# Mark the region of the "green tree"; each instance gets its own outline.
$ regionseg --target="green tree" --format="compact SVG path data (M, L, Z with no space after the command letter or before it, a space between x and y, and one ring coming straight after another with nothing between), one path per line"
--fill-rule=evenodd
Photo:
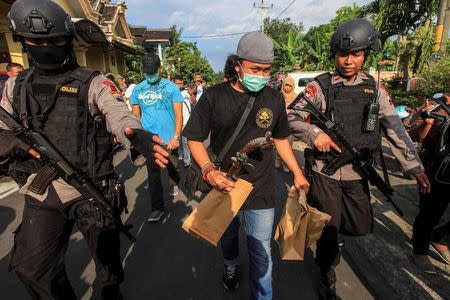
M200 73L206 81L210 84L216 83L216 78L214 72L211 67L207 59L201 55L201 53L196 44L190 42L180 41L176 43L167 50L167 54L169 58L173 63L173 70L174 74L183 76L184 79L188 82L192 81L194 73Z
M447 51L442 55L435 61L428 65L424 67L422 71L418 74L419 82L417 92L420 95L431 97L434 93L443 92L450 93L450 46L447 46ZM450 43L446 44L450 45Z
M315 70L332 70L334 67L333 62L330 58L330 52L329 43L332 35L339 25L351 19L358 17L361 13L359 5L354 4L351 6L344 6L336 11L336 15L329 23L320 25L315 27L311 27L305 36L305 49L309 56L309 57L305 62L305 66L310 66L307 68L312 68L310 64L314 64Z
M414 74L421 71L425 66L429 64L433 40L433 32L432 19L436 16L439 3L439 0L417 0L413 1L395 0L376 0L361 8L361 15L366 17L372 19L379 32L380 39L383 45L391 36L398 36L397 49L397 61L404 77L409 77L411 70Z
M435 16L438 8L439 0L416 0L412 1L398 0L376 0L363 7L362 6L360 15L371 18L379 31L380 38L383 44L389 37L396 35L405 35L415 30L420 27L431 17Z
M126 54L125 56L126 74L129 79L133 82L136 83L140 82L144 79L144 75L142 69L142 63L141 56L137 55ZM139 50L144 51L144 47L136 45L136 48Z
M303 59L302 55L303 51L303 37L302 35L304 28L302 23L295 23L290 18L276 19L266 18L264 21L265 33L273 40L275 49L275 57L272 69L274 73L275 73L281 70L286 71L290 71L295 66L300 64Z

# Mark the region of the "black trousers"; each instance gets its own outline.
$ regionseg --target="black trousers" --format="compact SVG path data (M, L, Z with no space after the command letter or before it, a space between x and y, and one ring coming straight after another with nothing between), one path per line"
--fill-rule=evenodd
M373 228L373 215L368 184L367 180L338 181L313 171L310 178L311 189L308 196L308 200L309 204L328 214L332 217L329 223L326 225L320 238L317 242L316 255L316 262L321 270L322 274L326 273L330 268L334 268L339 263L340 253L338 234L340 233L350 235L363 235L371 232Z
M147 159L146 164L148 175L148 187L150 194L152 206L152 211L159 210L164 212L164 197L162 181L161 177L162 169L156 164L154 160ZM177 149L170 151L169 160L176 168L178 164L178 153Z
M11 258L11 267L22 282L33 299L57 299L66 300L77 299L66 273L64 260L66 251L74 223L74 221L67 218L65 214L68 205L62 205L54 190L50 187L48 196L44 203L26 195L22 222L15 235L14 247ZM119 291L119 285L123 280L124 276L120 258L120 247L119 232L114 229L105 228L101 229L94 226L82 232L87 242L96 266L96 277L93 287L93 299L117 299Z
M439 242L443 237L450 235L450 222L438 228L434 229L434 227L438 225L450 201L450 185L443 185L432 182L430 194L420 194L420 209L413 225L413 232L412 241L414 253L422 255L428 255L429 247L431 241Z

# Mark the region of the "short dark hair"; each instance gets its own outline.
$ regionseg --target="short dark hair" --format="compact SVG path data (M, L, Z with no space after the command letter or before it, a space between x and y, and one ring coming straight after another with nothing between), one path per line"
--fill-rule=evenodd
M173 77L173 81L178 80L185 82L184 81L184 80L182 76L180 75L176 75Z
M12 62L13 63L9 63L6 65L6 69L8 72L12 70L12 68L17 67L23 68L23 66L21 64Z
M238 74L235 69L235 67L239 65L239 64L242 60L241 58L234 54L232 54L227 57L227 58L224 69L224 77L228 79L230 81L234 81L238 79Z

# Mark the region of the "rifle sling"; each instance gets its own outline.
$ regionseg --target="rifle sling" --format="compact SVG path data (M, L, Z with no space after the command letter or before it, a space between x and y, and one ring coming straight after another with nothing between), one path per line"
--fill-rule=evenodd
M234 142L237 136L241 130L245 123L251 110L252 110L255 99L256 98L252 95L251 95L241 118L236 128L224 147L221 151L219 155L216 160L216 164L220 166L224 157Z

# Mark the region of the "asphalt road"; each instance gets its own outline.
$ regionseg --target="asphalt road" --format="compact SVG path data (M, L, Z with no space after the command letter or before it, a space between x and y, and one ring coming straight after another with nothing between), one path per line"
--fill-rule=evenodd
M145 167L135 168L124 154L120 153L115 157L116 169L125 181L130 213L124 216L126 222L134 224L133 233L138 237L138 243L132 244L122 237L122 254L125 273L125 280L121 287L125 299L203 299L248 299L249 294L248 279L248 262L244 236L241 234L241 264L242 272L240 288L230 293L224 290L221 280L223 266L220 249L209 246L191 237L181 229L182 222L198 203L198 199L188 200L182 190L176 197L167 196L165 200L168 213L162 222L157 224L147 224L146 218L150 212L150 204L147 188ZM15 191L8 178L3 177L0 181L0 294L2 299L29 299L24 288L12 272L8 273L7 268L13 241L12 233L19 224L23 207L23 197ZM274 264L273 277L274 299L286 300L291 299L317 299L317 291L319 277L318 270L313 261L313 251L308 249L305 261L280 261L278 246L274 243L272 249ZM94 278L94 266L85 242L79 232L74 230L66 257L67 273L76 292L80 299L89 299L91 294L90 286ZM369 290L344 259L338 267L338 294L343 299L373 299ZM276 218L278 219L292 179L291 175L276 170L277 181L274 194L277 205Z

